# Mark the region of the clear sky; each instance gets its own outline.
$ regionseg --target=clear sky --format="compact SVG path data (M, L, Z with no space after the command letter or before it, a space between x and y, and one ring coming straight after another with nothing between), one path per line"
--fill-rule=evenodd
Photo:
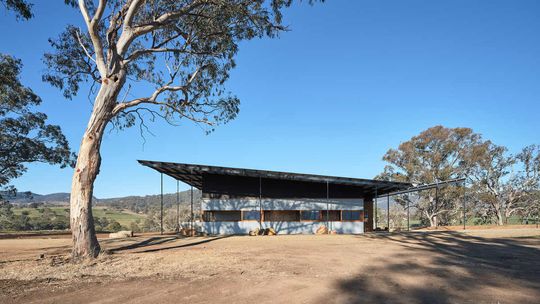
M381 159L386 151L429 127L440 124L449 127L470 127L487 138L516 152L526 145L540 142L540 0L475 0L437 1L367 0L361 1L329 0L324 5L297 5L285 12L285 23L292 28L278 39L249 41L241 44L237 65L226 87L242 100L240 116L207 136L200 128L188 122L178 128L159 123L151 124L153 136L148 134L144 145L137 128L121 132L108 133L103 140L101 172L95 185L95 194L98 198L159 193L159 173L137 164L136 159L144 159L370 178L381 172L384 166ZM40 81L43 71L42 54L49 50L47 39L58 35L68 23L82 25L79 12L63 5L63 1L35 0L35 19L20 23L2 10L0 14L0 52L8 53L24 60L23 81L45 100L40 109L48 114L51 123L61 125L73 148L77 149L90 113L90 103L84 90L72 101L65 100L59 91ZM17 188L38 193L69 192L72 170L32 163L27 173L13 183ZM175 192L175 181L166 177L165 192Z

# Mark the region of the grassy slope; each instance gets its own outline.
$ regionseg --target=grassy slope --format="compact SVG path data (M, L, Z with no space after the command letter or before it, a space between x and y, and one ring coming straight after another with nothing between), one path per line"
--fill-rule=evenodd
M138 219L144 220L145 216L141 215L128 211L120 211L105 207L93 207L93 216L101 218L104 217L118 221L123 226L129 227L130 223ZM53 207L49 207L55 214L68 216L69 212L69 206L55 206ZM33 208L28 208L13 208L13 212L16 214L20 214L24 211L28 211L30 217L36 217L38 214L38 210Z

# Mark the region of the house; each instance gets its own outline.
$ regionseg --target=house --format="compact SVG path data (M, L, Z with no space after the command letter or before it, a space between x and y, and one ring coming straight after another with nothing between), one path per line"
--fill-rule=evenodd
M343 234L359 234L373 229L373 197L409 188L411 184L376 180L261 170L139 160L141 164L192 186L202 191L201 209L203 213L202 218L201 229L208 234L246 234L256 228L273 228L280 234L312 234L322 225Z

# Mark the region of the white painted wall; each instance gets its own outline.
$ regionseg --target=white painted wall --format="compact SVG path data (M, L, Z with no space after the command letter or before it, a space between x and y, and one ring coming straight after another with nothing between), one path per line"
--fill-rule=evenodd
M360 198L358 199L294 199L271 199L263 198L261 202L263 210L326 210L327 208L330 210L363 210L364 200ZM255 198L243 199L213 199L203 198L201 209L204 210L259 210L259 200Z
M239 222L201 222L203 231L209 234L218 235L241 234L247 234L254 229L259 228L259 221L241 221ZM262 228L274 228L278 234L314 234L319 227L326 224L326 222L262 222ZM329 225L331 230L336 230L337 233L342 234L360 234L364 232L364 222L330 222Z
M363 210L364 199L272 199L263 198L261 202L263 210L327 210ZM260 227L259 221L240 221L238 222L201 222L200 224L203 231L209 234L247 234L252 230ZM260 208L258 199L210 199L206 198L202 200L202 210L240 210L245 211L254 210L258 211ZM306 221L302 222L262 222L262 228L273 228L280 234L314 234L321 225L326 225L325 221L318 222ZM364 222L329 222L329 228L343 234L359 234L364 232Z

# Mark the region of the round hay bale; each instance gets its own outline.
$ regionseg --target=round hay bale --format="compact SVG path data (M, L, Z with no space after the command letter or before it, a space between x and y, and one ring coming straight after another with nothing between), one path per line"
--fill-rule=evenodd
M328 233L328 229L325 225L322 225L316 230L316 234L320 235L322 234L326 234Z
M250 237L251 236L255 236L259 235L259 230L261 229L257 228L256 228L252 230L249 232Z

